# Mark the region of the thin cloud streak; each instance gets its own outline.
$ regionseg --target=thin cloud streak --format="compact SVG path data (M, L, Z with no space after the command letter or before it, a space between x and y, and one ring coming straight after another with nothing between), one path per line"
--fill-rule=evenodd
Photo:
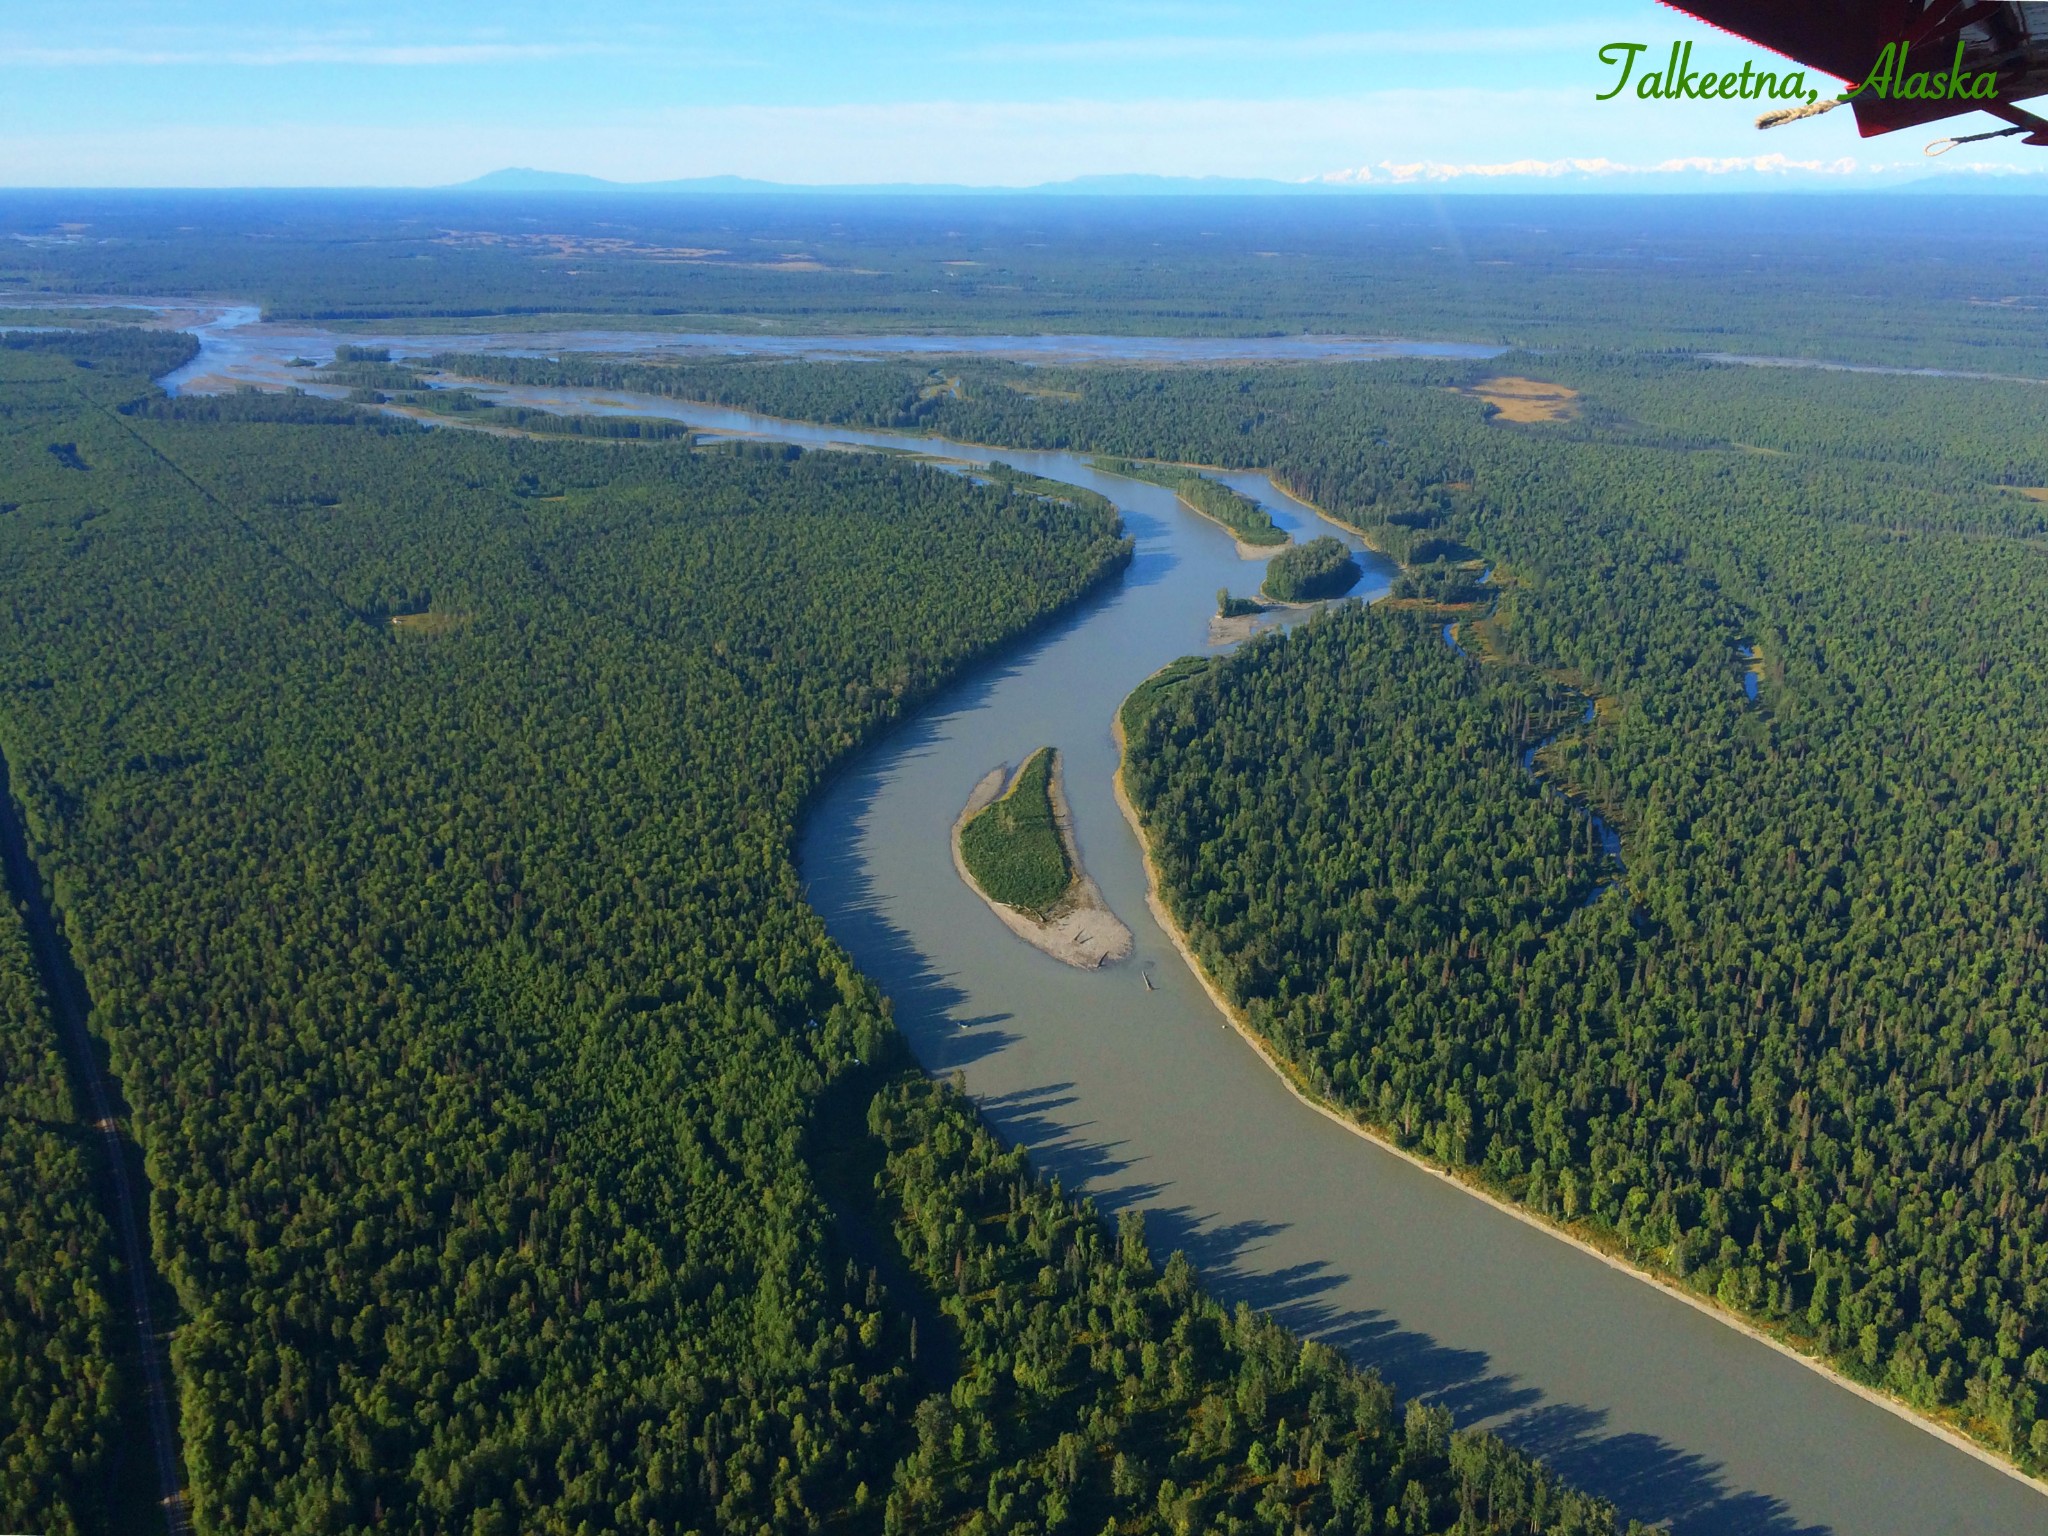
M623 52L619 45L575 43L552 44L470 43L466 44L372 45L313 43L257 49L143 49L119 47L51 48L12 48L0 53L0 68L199 67L242 67L265 68L313 65L341 65L409 68L544 61L569 57Z
M1380 30L1288 36L1268 34L1232 36L1141 36L992 44L956 52L955 58L972 61L1027 63L1123 62L1141 60L1324 58L1337 55L1461 56L1479 53L1494 55L1599 46L1615 39L1616 24L1600 22L1562 24L1451 34L1439 29Z
M1695 174L1719 176L1800 174L1846 176L1890 169L1876 164L1865 165L1852 157L1796 160L1780 153L1749 156L1702 156L1676 157L1645 164L1621 162L1603 157L1519 160L1491 163L1385 162L1329 173L1315 179L1330 185L1403 185L1471 179L1533 178L1550 179L1578 176L1600 178Z
M1924 177L1933 168L1916 156L1871 167L1815 134L1792 155L1743 153L1754 130L1735 142L1707 126L1711 111L1616 110L1552 90L1493 91L1405 88L1348 98L1009 101L960 99L785 106L697 104L594 115L581 121L353 122L323 114L272 118L258 134L232 121L40 134L0 129L0 185L199 186L438 185L514 164L583 172L623 182L728 174L807 185L888 181L1019 186L1117 172L1356 183L1360 190L1439 187L1560 189L1591 184L1648 191L1702 181L1731 188L1882 185L1878 172ZM1447 132L1459 123L1523 124L1516 154L1489 154L1502 135ZM1633 158L1583 153L1619 140L1632 146ZM2001 173L1987 157L1962 164L1987 181Z
M1326 173L1312 180L1329 186L1392 187L1474 180L1554 180L1570 178L1619 179L1683 176L1786 178L1812 176L1844 178L1926 173L1926 166L1915 162L1862 161L1850 155L1826 159L1798 159L1774 153L1750 156L1684 156L1647 163L1622 162L1603 157L1519 160L1493 163L1397 162L1386 159L1371 165ZM1944 169L1985 176L2020 176L2048 174L2023 167L2000 164L1964 164Z

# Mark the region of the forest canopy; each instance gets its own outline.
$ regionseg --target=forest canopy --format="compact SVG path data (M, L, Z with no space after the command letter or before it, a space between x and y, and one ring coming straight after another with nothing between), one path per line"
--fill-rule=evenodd
M419 426L307 395L164 401L147 381L190 355L184 339L116 331L1 344L0 749L150 1173L152 1259L179 1303L172 1354L193 1520L200 1532L703 1530L1007 1531L1400 1530L1603 1536L1615 1518L1515 1453L1259 1318L1208 1300L1184 1258L1157 1263L1134 1220L1109 1228L1003 1149L962 1098L906 1069L884 1003L805 906L789 854L796 814L829 766L950 678L1118 573L1131 551L1109 506L1008 473L973 479L885 456L522 439ZM51 1207L10 1207L9 1275L68 1276L70 1316L0 1313L14 1340L80 1361L59 1380L32 1360L4 1378L11 1403L66 1432L8 1442L4 1507L61 1527L65 1489L91 1476L109 1352L95 1227L74 1213L76 1109L53 1086L48 1020L0 924L8 1095L51 1129L0 1138L4 1178L46 1181ZM83 1237L62 1262L48 1248L56 1220Z
M1746 196L1387 196L1373 192L1273 197L966 196L962 197L527 195L505 199L454 192L103 192L14 190L0 216L0 284L58 307L70 296L181 293L261 306L267 318L433 335L602 329L795 337L858 334L1411 338L1489 348L1597 348L1747 354L2040 376L2048 316L2013 286L2048 241L2048 206L2032 198L1835 193ZM929 377L892 401L892 414L930 411Z
M90 1155L60 1049L58 1027L35 970L22 914L0 883L0 1525L67 1536L106 1529L112 1512L107 1497L122 1404L116 1360L121 1348L113 1285L111 1237L93 1183Z
M1357 582L1362 571L1349 548L1332 535L1324 535L1304 544L1284 550L1268 563L1261 590L1267 596L1283 602L1307 602L1341 595Z
M1398 641L1411 664L1374 718L1333 731L1360 683L1350 645L1389 647L1380 619L1345 618L1347 644L1303 633L1173 689L1180 706L1132 748L1174 905L1218 975L1297 1070L1366 1121L1736 1310L2030 1466L2048 1465L2048 851L2035 807L2048 792L2047 602L2048 466L2035 385L1755 368L1685 358L1562 352L1477 365L1418 362L1202 370L968 365L921 425L968 439L1273 471L1286 486L1405 562L1404 602L1457 605L1459 656L1426 634ZM747 363L645 368L641 388L863 422L895 363L775 371ZM1461 390L1499 369L1537 373L1579 393L1575 419L1530 426L1495 421ZM1615 868L1590 817L1554 850L1552 821L1517 827L1522 790L1500 762L1529 753L1543 780L1622 838ZM1388 797L1415 805L1385 836L1440 838L1432 865L1392 848L1333 848L1314 829L1375 826ZM1441 733L1379 768L1399 782L1357 783L1356 732L1395 731L1399 714ZM608 359L490 363L536 381L606 376ZM1261 746L1216 800L1210 771L1246 742Z
M1075 878L1055 816L1050 792L1056 764L1056 750L1045 746L1028 758L1004 793L966 822L959 836L960 854L976 884L990 899L1034 914L1049 911L1066 893Z

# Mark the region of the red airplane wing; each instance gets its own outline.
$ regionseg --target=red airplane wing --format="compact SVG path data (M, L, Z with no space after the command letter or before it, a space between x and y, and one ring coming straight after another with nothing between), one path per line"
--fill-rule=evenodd
M2015 103L2048 92L2048 4L1993 0L1688 0L1670 7L1853 85L1865 81L1890 45L1905 45L1909 62L1899 71L1946 75L1957 66L1964 75L1996 74L1997 96L1963 105L1952 99L1911 99L1859 91L1853 102L1861 134L1866 137L1982 109L2031 131L2027 143L2048 145L2048 123Z

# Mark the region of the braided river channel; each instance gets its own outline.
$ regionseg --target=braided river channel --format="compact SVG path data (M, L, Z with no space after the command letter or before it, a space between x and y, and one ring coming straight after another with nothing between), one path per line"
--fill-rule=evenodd
M835 936L893 999L896 1021L929 1071L960 1074L992 1123L1071 1189L1090 1193L1105 1211L1141 1208L1156 1252L1185 1249L1217 1295L1246 1302L1380 1370L1399 1390L1440 1399L1464 1425L1487 1425L1631 1515L1691 1536L2021 1536L2048 1532L2048 1498L2036 1487L1718 1318L1363 1138L1302 1102L1223 1018L1149 911L1142 847L1115 802L1112 719L1123 698L1153 670L1184 654L1205 652L1218 587L1249 594L1260 576L1225 531L1185 510L1169 490L1100 473L1081 457L795 423L660 398L593 389L473 387L503 403L682 420L703 429L813 446L888 447L1014 467L1110 496L1138 544L1128 571L1031 638L965 677L842 767L808 812L797 854L811 900ZM1081 857L1110 905L1136 935L1131 959L1098 971L1074 971L1016 939L962 884L949 856L950 825L981 776L1048 743L1059 748ZM283 357L330 354L335 341L390 346L400 356L483 340L284 333L272 348L244 311L199 331L205 351L167 384L200 389L306 381ZM1297 538L1345 533L1253 472L1219 476L1264 504ZM1364 550L1358 598L1384 592L1394 570ZM505 338L505 349L555 350L566 338ZM1145 338L1129 360L1159 361L1160 339ZM1090 356L1116 358L1115 338L1089 338ZM964 337L954 350L1000 350Z

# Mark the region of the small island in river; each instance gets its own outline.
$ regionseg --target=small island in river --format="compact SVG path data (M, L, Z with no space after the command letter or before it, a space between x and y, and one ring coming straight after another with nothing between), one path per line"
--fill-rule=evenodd
M1284 603L1297 604L1339 597L1359 581L1362 571L1350 549L1334 536L1324 535L1302 545L1291 545L1269 563L1261 590L1264 596Z
M1108 908L1099 890L1080 865L1067 806L1061 788L1057 752L1049 746L1035 752L1011 779L1006 765L993 769L978 782L952 831L954 863L962 877L1011 931L1046 953L1077 968L1092 969L1129 956L1132 933Z
M1275 525L1266 509L1253 499L1187 465L1134 460L1098 454L1090 460L1093 466L1106 472L1163 486L1175 491L1181 503L1194 512L1225 527L1235 538L1240 556L1247 559L1266 559L1291 543L1289 532Z

